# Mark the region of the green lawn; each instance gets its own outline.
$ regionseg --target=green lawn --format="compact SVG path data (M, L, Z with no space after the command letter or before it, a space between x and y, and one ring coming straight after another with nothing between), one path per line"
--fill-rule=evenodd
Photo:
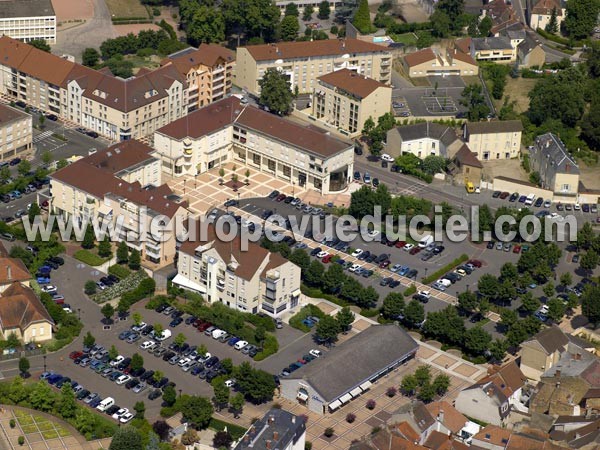
M77 259L91 266L97 266L101 265L108 260L106 258L102 258L96 254L90 251L85 249L81 249L76 252L73 256Z
M147 18L148 14L146 9L139 0L106 0L107 5L113 18Z
M401 43L407 46L412 46L416 45L418 38L414 33L410 32L409 33L399 34L390 34L390 37L397 43Z

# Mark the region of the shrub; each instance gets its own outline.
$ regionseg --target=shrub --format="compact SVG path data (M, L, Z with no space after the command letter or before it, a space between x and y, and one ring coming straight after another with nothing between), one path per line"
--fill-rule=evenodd
M409 297L417 292L417 289L415 285L413 284L412 284L404 291L404 295L405 297Z
M91 295L95 294L97 290L97 286L95 282L92 280L88 280L85 284L84 290L85 294L90 295Z
M278 346L278 342L275 336L267 332L263 345L263 350L256 355L254 359L255 361L259 361L263 360L269 356L274 354L278 352L279 347Z
M91 266L98 266L103 264L108 259L102 258L86 249L82 249L75 252L74 257L78 260L82 262Z
M18 443L20 446L24 445L25 441L25 440L24 436L19 436L18 439Z
M153 16L157 17L160 16L161 13L159 8L154 7L152 10L152 12Z
M463 263L469 259L468 255L462 253L462 255L450 263L435 272L427 277L423 279L423 284L428 284L436 280L447 273L452 270L457 266Z
M376 407L376 401L372 399L371 399L367 401L366 406L367 409L372 410Z
M356 415L352 413L348 413L346 417L346 421L349 423L353 423L356 419Z
M121 279L124 279L128 277L131 273L131 272L126 266L118 265L111 265L108 270L108 273L116 276Z
M15 428L16 424L15 420L14 419L10 419L9 426L10 424L10 428Z
M329 438L333 436L334 434L334 429L331 427L327 427L324 431L324 435Z
M155 286L154 280L149 279L150 280L142 292L137 289L141 285L142 281L148 279L147 275L144 271L141 271L133 273L119 282L111 286L95 295L94 300L97 303L102 303L111 300L120 296L122 300L126 302L130 305L149 295L145 292L154 292L146 290L151 283Z
M397 393L397 389L394 387L389 387L386 392L386 395L391 398L395 396Z

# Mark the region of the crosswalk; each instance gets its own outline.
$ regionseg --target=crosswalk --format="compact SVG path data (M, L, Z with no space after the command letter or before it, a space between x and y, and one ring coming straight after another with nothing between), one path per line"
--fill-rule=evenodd
M40 142L53 135L54 132L51 130L47 130L33 137L33 143L37 143Z

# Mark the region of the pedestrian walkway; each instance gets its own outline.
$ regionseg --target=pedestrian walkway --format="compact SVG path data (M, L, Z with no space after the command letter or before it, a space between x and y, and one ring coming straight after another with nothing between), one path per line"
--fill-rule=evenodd
M33 143L37 143L53 135L54 133L55 132L51 130L47 130L33 137Z

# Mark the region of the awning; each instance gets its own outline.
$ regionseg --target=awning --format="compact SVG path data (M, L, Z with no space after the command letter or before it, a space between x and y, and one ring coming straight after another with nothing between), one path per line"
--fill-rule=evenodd
M103 215L107 215L111 213L112 213L113 209L109 206L105 204L103 204L98 208L98 212Z
M350 392L350 395L354 398L361 394L362 392L361 388L359 387L356 388Z
M337 409L341 406L341 404L340 400L335 400L335 401L329 404L329 407L330 411L333 411Z
M291 293L292 298L293 297L297 297L301 295L301 290L299 289L297 289L295 290Z
M365 382L359 386L362 391L364 391L370 388L372 384L370 381L367 381Z
M202 286L197 283L190 280L181 274L177 274L173 280L172 279L173 284L179 285L179 286L205 294L207 290Z
M308 395L300 391L297 394L297 398L303 401L305 401L309 399Z
M344 395L338 400L340 400L342 404L349 402L352 398L352 396L348 393Z

